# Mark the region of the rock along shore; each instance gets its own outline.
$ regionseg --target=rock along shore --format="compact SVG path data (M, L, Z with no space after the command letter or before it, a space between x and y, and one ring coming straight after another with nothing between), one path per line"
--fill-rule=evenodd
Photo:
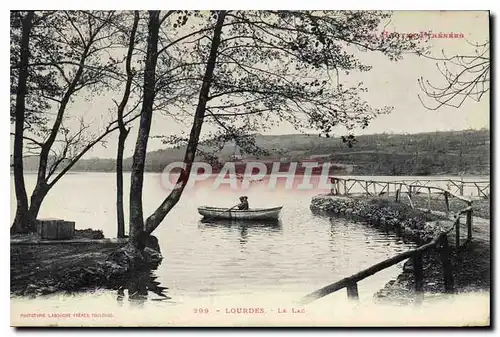
M324 195L319 195L312 198L310 209L316 213L323 213L342 216L356 219L382 229L392 231L403 238L411 240L419 244L431 241L436 235L452 226L453 222L449 219L416 209L416 210L405 204L398 203L385 199L377 198L351 197Z
M404 239L412 241L420 245L430 241L438 234L450 228L453 224L452 220L417 209L413 209L408 205L393 201L386 198L376 197L371 198L351 196L318 195L312 198L310 208L313 213L331 216L333 215L353 219L386 231L392 232ZM377 301L384 300L406 304L412 302L414 298L414 287L413 268L411 260L407 260L403 267L403 272L394 280L389 281L384 288L378 291L374 296ZM434 267L440 262L435 254L431 253L423 258L424 270L433 270L433 274L439 273L439 269ZM441 277L426 277L427 282L424 286L424 290L432 292L439 292L442 287Z

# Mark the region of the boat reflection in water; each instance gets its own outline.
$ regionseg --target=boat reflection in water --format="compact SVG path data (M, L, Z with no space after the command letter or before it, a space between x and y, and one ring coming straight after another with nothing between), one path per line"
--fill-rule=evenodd
M248 240L249 235L252 231L267 232L270 234L282 233L282 224L281 220L246 220L204 219L204 218L199 221L198 229L203 230L219 230L227 232L227 231L238 230L240 233L239 241L243 246Z
M268 229L272 231L278 230L282 230L282 224L281 220L240 220L218 219L209 219L201 218L198 228L215 228L219 227L232 228L251 228Z

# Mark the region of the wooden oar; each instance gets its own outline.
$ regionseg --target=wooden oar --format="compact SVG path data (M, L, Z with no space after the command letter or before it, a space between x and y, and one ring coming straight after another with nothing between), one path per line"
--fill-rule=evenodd
M208 218L204 218L205 221L210 220L214 218L223 213L228 212L236 207L237 207L240 205L238 204L226 210L224 210L220 212L219 212L212 216Z

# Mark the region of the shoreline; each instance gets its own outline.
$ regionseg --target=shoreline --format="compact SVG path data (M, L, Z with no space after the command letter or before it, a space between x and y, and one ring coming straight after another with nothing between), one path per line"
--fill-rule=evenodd
M124 254L112 257L113 253L119 252L124 253L125 240L105 239L101 231L87 230L76 230L75 242L49 242L36 239L36 233L22 237L11 236L11 296L34 296L60 292L85 291L93 287L115 289L127 287L127 277L134 278L130 271L134 270L135 260L143 260L146 266L160 263L162 259L158 244L148 247L142 257ZM313 212L328 216L334 215L353 219L387 232L392 232L402 238L416 243L420 245L430 241L439 233L452 226L453 222L442 214L415 209L403 203L396 203L382 196L369 198L350 196L319 195L312 198L310 208ZM489 232L482 234L488 242L478 242L474 240L464 249L454 252L454 270L461 270L464 264L477 262L478 256L484 265L477 272L468 270L466 276L454 275L457 291L489 290L489 251L485 251L485 246L489 246ZM376 300L387 300L404 303L412 303L414 296L414 278L411 260L404 262L403 269L396 278L389 281L373 295ZM439 254L432 251L423 256L424 274L424 289L425 293L442 294L444 286ZM482 219L483 224L474 216L474 228L484 228L489 225L489 220ZM156 268L150 267L149 272Z
M353 219L361 224L371 226L384 231L393 233L405 240L409 240L419 245L429 242L435 236L449 228L453 225L453 221L438 212L428 212L418 209L413 209L408 205L391 201L381 197L352 197L325 195L319 195L312 198L310 208L313 213L328 216L337 216ZM450 249L455 283L455 293L490 290L490 276L489 265L490 259L489 232L478 237L464 247L458 250L451 245ZM382 303L386 301L403 305L413 303L415 299L415 283L412 260L408 259L404 264L402 272L394 279L388 281L383 288L378 290L373 296L375 302ZM442 268L439 252L432 250L422 256L424 275L423 290L427 297L440 296L450 296L445 294ZM489 219L474 218L481 229L489 225ZM475 264L475 268L467 268Z
M135 251L127 247L127 239L105 239L101 231L88 229L86 230L75 230L75 238L71 240L40 240L35 233L11 236L10 253L10 272L11 276L10 293L11 297L26 296L31 298L56 293L71 293L85 291L90 289L105 288L117 290L123 289L138 288L152 279L151 271L157 268L162 258L156 239L150 240L143 252Z

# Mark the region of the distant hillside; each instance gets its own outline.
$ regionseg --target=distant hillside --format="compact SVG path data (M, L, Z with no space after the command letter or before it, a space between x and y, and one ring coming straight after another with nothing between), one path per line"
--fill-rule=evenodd
M402 135L381 134L358 136L356 144L350 148L338 138L327 138L310 135L295 134L289 135L256 135L256 142L258 146L269 151L269 156L259 157L244 155L242 159L251 159L293 161L318 158L332 163L354 165L354 170L351 174L409 175L472 174L490 174L490 130L469 130L465 131L440 132ZM182 160L186 148L182 147L178 149L171 148L149 152L146 159L146 171L161 172L168 163ZM74 170L97 171L114 171L115 165L114 159L97 159L82 160L75 166ZM227 144L218 155L223 161L229 160L236 153L234 144ZM37 158L28 158L25 165L27 170L36 169ZM127 158L124 162L124 170L130 170L133 158Z

